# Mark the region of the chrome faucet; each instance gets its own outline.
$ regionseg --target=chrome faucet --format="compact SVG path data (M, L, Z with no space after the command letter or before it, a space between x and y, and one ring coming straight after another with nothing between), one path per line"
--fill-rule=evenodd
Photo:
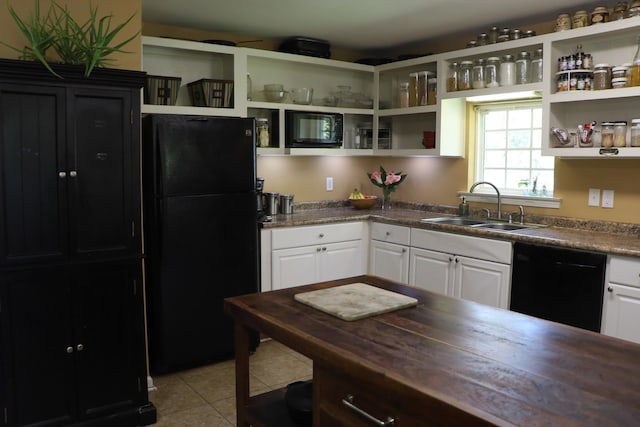
M485 181L481 181L474 183L470 188L469 192L472 193L474 189L478 186L482 184L486 184L492 187L495 191L496 192L498 201L497 202L497 219L501 220L501 195L497 187L493 184L489 182Z
M513 215L518 215L519 217L519 222L520 224L524 224L524 219L525 215L524 208L521 204L518 208L519 210L515 212L512 212L508 214L508 222L511 223L513 222Z

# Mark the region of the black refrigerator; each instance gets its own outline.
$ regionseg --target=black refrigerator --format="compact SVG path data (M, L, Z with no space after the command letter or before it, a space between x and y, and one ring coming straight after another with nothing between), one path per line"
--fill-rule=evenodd
M143 171L144 253L146 280L150 370L154 373L171 372L233 357L233 323L223 312L223 298L259 291L259 233L257 221L256 172L254 119L164 115L149 115L143 118ZM251 345L257 346L257 338Z

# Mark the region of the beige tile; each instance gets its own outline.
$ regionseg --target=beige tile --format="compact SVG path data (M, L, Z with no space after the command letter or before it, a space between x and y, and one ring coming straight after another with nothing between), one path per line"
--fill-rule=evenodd
M312 367L311 362L303 361L290 354L265 360L261 360L254 362L250 362L250 370L251 374L271 388L279 384L295 381L296 379L305 377L312 374Z
M201 406L207 402L200 396L179 377L175 375L170 376L163 376L154 378L154 384L158 389L149 393L149 399L156 407L159 414L163 415L185 410Z
M156 427L229 427L235 425L231 423L217 411L209 405L202 405L197 407L177 412L164 416L160 416L157 423L153 425Z
M214 408L224 417L231 423L235 425L236 423L236 402L235 396L230 398L219 400L210 404Z
M187 383L214 377L226 376L235 374L235 360L232 359L191 369L178 372L177 375L184 379Z

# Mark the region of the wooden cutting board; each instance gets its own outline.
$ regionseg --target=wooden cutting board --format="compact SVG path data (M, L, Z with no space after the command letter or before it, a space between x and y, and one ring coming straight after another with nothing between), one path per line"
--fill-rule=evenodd
M295 294L294 299L319 310L347 321L352 321L417 305L417 299L363 283L353 283L325 289Z

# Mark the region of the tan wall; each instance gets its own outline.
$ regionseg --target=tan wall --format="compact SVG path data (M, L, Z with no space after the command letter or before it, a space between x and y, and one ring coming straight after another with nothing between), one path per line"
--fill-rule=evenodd
M90 4L97 6L97 16L101 17L112 14L111 29L113 29L132 15L136 14L130 22L117 36L114 40L114 45L130 37L141 29L141 0L122 0L96 1L90 2L86 0L59 0L56 2L62 6L66 5L76 20L83 22L89 17ZM6 1L0 5L0 39L5 43L17 48L22 48L27 43L9 13ZM130 53L116 53L111 56L115 61L109 65L114 68L141 70L141 47L140 34L137 38L123 48ZM8 0L8 4L15 10L22 20L26 20L33 11L36 4L35 0ZM15 59L19 58L19 53L5 46L0 44L0 57L4 58ZM41 15L45 15L49 9L50 0L40 0L40 9ZM53 61L56 55L52 51L47 54Z

